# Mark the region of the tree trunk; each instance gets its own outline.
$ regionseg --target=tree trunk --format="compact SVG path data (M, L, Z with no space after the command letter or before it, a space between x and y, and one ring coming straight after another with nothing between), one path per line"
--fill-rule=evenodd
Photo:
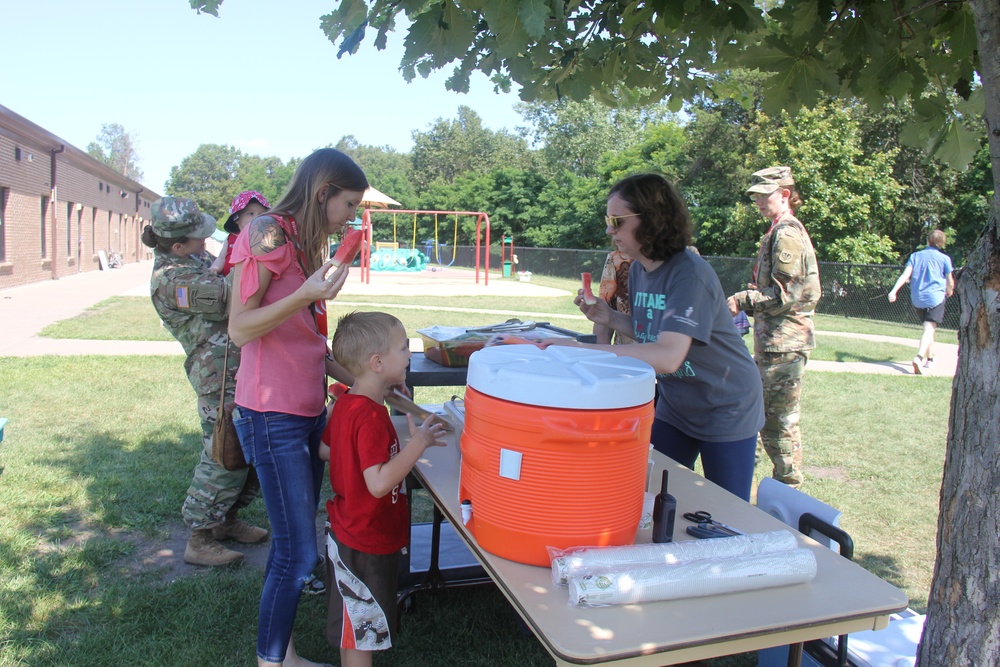
M975 21L986 104L985 116L994 181L994 195L987 224L959 279L956 291L961 307L959 363L954 380L937 538L937 558L929 597L927 618L917 657L919 667L1000 666L1000 261L1000 41L1000 4L995 0L969 0ZM914 413L914 428L919 428L920 414Z

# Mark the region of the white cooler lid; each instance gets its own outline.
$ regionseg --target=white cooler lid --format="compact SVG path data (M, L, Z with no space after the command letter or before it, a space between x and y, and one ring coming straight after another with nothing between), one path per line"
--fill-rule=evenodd
M475 352L470 357L467 385L485 395L522 404L544 407L579 409L607 409L635 407L652 401L655 391L655 371L646 362L600 350L563 346L551 346L543 350L528 343L488 347Z

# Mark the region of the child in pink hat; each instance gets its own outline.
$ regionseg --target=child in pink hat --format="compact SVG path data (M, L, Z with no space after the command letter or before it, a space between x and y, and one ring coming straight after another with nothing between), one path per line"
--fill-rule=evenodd
M233 268L230 258L239 232L254 218L265 213L269 206L267 199L260 192L251 190L242 192L234 199L230 208L230 214L223 227L225 231L229 232L225 249L211 266L212 271L227 276Z

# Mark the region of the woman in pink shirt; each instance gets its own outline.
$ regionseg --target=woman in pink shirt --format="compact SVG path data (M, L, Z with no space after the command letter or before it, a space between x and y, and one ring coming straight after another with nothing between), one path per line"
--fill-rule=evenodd
M259 608L257 654L259 667L275 665L298 667L317 664L297 656L291 634L300 593L318 561L315 522L324 466L317 454L326 416L327 374L350 386L354 378L328 354L325 301L335 298L347 279L348 267L321 261L330 236L356 218L356 210L368 185L364 172L345 154L334 149L319 149L304 160L297 169L283 197L267 213L254 219L242 232L233 251L234 274L229 325L230 337L242 350L236 388L234 421L247 461L256 468L272 531L272 541Z

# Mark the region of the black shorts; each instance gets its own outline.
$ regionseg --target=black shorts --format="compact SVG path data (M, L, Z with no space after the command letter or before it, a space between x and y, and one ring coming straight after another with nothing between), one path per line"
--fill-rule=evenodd
M915 310L921 322L932 322L940 325L943 321L945 310L946 299L939 304L931 308L923 308L915 307Z
M336 542L332 535L328 534L325 564L327 592L327 641L331 647L369 651L384 650L392 646L392 635L396 633L396 606L400 552L386 555L374 555L361 552Z

